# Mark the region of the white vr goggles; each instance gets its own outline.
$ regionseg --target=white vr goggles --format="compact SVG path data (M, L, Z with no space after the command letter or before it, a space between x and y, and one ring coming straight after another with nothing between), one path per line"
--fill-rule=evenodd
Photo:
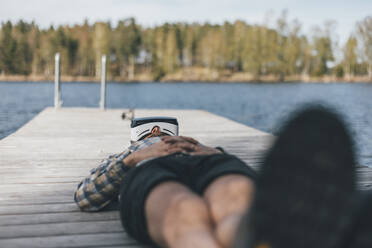
M131 141L138 141L143 139L149 135L150 135L154 127L159 127L161 133L172 136L177 136L178 134L178 123L176 118L168 117L146 117L142 118L136 118L132 120L131 125Z

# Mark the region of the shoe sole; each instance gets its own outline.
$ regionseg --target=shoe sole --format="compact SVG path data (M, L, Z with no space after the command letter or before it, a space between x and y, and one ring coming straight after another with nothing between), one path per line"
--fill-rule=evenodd
M346 232L348 227L352 221L352 215L350 209L354 209L356 204L355 195L354 153L352 141L342 120L337 114L323 108L313 107L296 114L282 129L272 148L267 153L262 165L257 183L257 191L248 222L249 236L248 247L263 248L281 247L290 248L311 248L334 247L339 244L342 234Z

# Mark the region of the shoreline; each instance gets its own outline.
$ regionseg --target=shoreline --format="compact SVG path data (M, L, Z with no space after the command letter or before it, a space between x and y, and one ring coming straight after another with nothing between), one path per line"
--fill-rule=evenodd
M124 83L198 83L372 83L372 78L366 77L350 77L338 78L333 76L319 77L304 77L296 76L288 77L281 81L278 77L272 76L264 76L257 78L247 75L242 75L234 74L227 76L209 78L198 75L184 77L180 77L180 75L171 74L166 76L160 80L157 81L147 75L138 75L132 81L126 78L112 77L107 77L107 82ZM54 82L54 75L49 76L33 75L23 76L25 75L0 75L0 82ZM61 75L61 82L75 82L98 83L100 82L100 78L84 76L75 76Z

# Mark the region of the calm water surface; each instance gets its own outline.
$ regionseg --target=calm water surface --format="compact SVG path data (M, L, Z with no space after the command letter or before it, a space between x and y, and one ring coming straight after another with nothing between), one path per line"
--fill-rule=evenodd
M203 109L229 118L267 132L276 133L281 122L294 110L305 103L318 102L332 106L341 112L351 126L353 134L357 142L360 163L372 167L372 84L347 84L343 83L325 84L303 84L299 83L277 84L252 84L188 83L177 84L167 83L135 83L127 84L109 83L107 87L107 108L161 108L184 109ZM0 139L15 131L47 106L53 106L54 83L2 82L0 86ZM70 107L98 107L100 88L98 83L63 83L62 88L62 94L63 106Z

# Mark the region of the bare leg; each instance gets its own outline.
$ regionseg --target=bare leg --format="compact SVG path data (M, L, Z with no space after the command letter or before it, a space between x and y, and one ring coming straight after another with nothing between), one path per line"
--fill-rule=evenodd
M150 193L146 201L145 206L147 224L151 238L159 245L163 247L192 248L202 247L205 248L215 248L220 247L214 235L212 220L205 200L192 192L183 185L176 182L164 182L155 187Z
M226 247L231 247L232 243L234 239L236 230L241 219L251 205L253 199L254 189L254 184L252 180L245 176L236 174L232 174L224 176L218 178L211 183L205 191L204 196L208 204L209 210L216 227L215 232L219 243Z

